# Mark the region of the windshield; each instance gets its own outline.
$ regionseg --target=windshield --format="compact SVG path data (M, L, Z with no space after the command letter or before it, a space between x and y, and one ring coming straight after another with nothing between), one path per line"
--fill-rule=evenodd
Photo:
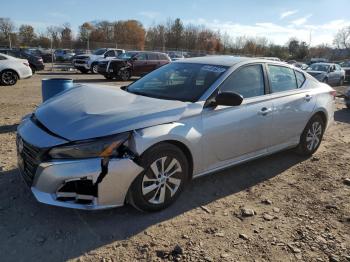
M308 70L317 71L322 71L327 72L329 68L329 65L321 64L313 64L309 66L308 69Z
M93 52L94 55L103 55L106 51L106 49L104 48L100 48L102 49L98 49Z
M125 53L121 53L118 57L118 58L123 59L129 59L138 53L134 52L127 52Z
M171 63L160 68L152 72L130 85L127 89L128 92L151 97L164 99L186 101L193 102L197 101L204 92L226 71L228 67L212 65L185 63Z

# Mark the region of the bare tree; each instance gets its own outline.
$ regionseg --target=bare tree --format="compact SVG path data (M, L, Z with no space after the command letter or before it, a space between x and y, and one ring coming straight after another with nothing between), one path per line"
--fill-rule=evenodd
M341 48L350 49L350 25L339 30L335 36L334 41L333 41L335 45L339 48Z
M30 25L21 25L19 29L19 33L18 34L22 43L26 45L30 45L34 40L36 37L34 30L34 28Z
M8 41L10 49L12 46L11 35L15 28L15 27L12 21L8 18L0 18L0 32L3 36L3 38L7 41Z

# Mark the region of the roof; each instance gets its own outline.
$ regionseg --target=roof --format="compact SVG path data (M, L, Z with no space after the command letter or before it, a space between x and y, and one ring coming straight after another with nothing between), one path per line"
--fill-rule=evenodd
M195 63L204 64L215 65L228 66L230 67L240 62L251 60L255 60L257 59L246 57L242 57L225 55L221 55L217 56L218 55L215 55L211 56L198 57L182 59L174 62L179 63Z

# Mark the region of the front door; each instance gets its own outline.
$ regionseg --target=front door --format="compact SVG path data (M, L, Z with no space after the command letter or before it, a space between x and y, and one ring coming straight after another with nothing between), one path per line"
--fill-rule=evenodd
M246 159L261 154L266 153L270 143L270 131L272 127L272 102L267 99L265 95L266 90L265 85L266 81L264 75L264 70L262 64L251 64L235 70L224 82L219 88L219 92L224 91L231 91L242 95L244 99L240 106L225 106L209 107L204 109L202 117L203 129L203 145L204 155L206 159L207 169L211 170L229 163Z

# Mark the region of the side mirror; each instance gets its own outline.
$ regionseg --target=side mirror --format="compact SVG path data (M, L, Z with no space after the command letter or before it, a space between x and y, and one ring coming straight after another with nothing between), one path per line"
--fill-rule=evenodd
M217 105L228 106L240 106L243 101L243 97L240 95L236 93L232 92L229 92L225 91L227 92L222 92L218 93L213 102L212 105L219 106Z

